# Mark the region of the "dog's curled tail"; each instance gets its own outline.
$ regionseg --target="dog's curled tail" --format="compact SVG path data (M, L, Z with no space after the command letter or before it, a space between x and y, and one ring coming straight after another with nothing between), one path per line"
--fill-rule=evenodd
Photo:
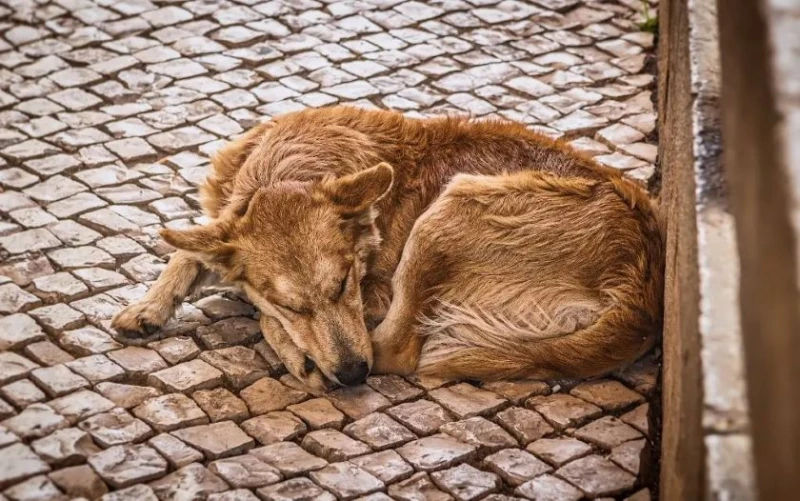
M574 302L561 304L559 310L550 316L534 305L534 311L511 320L507 317L488 313L477 306L443 305L437 309L437 320L424 323L423 335L428 336L418 366L418 373L444 378L488 380L511 379L546 379L560 377L584 378L600 375L633 361L653 346L657 336L657 329L652 320L634 305L581 298Z

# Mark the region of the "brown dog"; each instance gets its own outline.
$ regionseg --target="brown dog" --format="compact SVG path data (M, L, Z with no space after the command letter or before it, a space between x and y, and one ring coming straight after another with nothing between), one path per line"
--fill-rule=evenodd
M334 107L289 114L258 126L224 148L213 161L214 171L202 190L204 206L213 223L185 230L163 229L162 237L179 250L143 300L124 309L112 322L118 330L138 333L162 326L209 269L224 282L240 286L261 312L262 332L293 374L313 386L323 387L328 380L347 385L361 383L369 372L408 374L415 370L435 376L479 379L573 377L595 376L630 362L652 346L661 323L664 256L659 222L652 201L637 184L552 140L512 122L447 119L411 120L398 113Z

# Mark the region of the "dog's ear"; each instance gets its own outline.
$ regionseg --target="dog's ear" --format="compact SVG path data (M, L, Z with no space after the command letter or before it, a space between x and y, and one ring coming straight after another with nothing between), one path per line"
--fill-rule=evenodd
M233 266L233 259L235 252L235 247L229 243L231 231L231 224L221 221L206 225L197 226L182 230L165 228L160 231L162 238L175 248L193 253L204 262L214 268L222 267L229 271Z
M394 174L392 167L388 163L382 162L374 167L339 178L322 182L316 188L316 194L323 197L335 205L337 211L346 216L351 216L359 214L369 209L389 191L392 185Z

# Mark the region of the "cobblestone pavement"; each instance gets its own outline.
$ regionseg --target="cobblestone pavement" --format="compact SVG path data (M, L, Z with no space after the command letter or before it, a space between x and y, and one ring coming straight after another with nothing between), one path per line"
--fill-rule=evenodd
M655 114L652 100L653 78L644 67L652 54L653 36L639 31L642 1L516 0L265 0L41 0L0 1L0 439L0 499L209 500L458 499L576 500L583 497L648 500L657 431L649 406L657 397L657 356L604 380L579 384L532 382L477 384L372 376L366 385L313 396L289 377L261 337L252 306L222 292L183 305L181 317L169 324L161 339L142 346L123 346L109 327L110 318L123 306L140 297L163 268L169 249L156 235L161 226L185 226L198 220L196 187L205 175L208 155L252 124L280 113L339 102L398 109L416 117L454 112L519 120L551 136L565 136L600 161L645 181L653 175Z

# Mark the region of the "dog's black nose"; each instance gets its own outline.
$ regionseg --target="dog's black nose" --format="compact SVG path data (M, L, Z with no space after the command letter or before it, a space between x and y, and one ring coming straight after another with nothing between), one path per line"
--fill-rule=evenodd
M336 377L340 383L346 386L351 386L360 384L365 381L370 369L368 363L364 360L343 365L340 369L335 372Z

